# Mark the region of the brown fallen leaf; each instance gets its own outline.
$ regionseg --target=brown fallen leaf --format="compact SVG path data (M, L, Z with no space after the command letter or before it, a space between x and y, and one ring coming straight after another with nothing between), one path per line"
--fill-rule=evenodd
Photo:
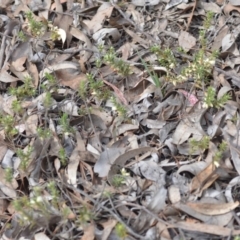
M80 74L75 77L71 79L64 78L60 79L60 83L65 86L67 86L73 89L73 90L77 90L78 89L81 82L86 81L86 75L83 73Z
M182 221L181 223L180 221L176 224L178 228L187 230L191 231L195 231L212 234L214 235L225 236L233 236L238 235L240 234L240 230L233 230L232 228L222 227L214 225L197 223L185 222Z
M234 12L234 10L239 12L240 14L240 7L233 6L233 5L229 3L230 4L225 5L223 9L224 12L228 17L233 10Z
M219 215L227 213L239 206L239 202L237 200L236 202L228 203L216 203L218 204L212 203L201 203L189 202L185 204L192 208L196 211L203 214L208 215Z
M95 228L93 224L89 224L88 226L84 228L84 235L80 238L83 240L94 240L95 236L94 231Z
M191 182L191 188L190 190L191 192L196 191L200 192L203 190L208 188L219 176L215 171L216 167L214 164L210 163L210 164L193 178Z
M181 31L180 35L179 36L179 46L183 48L186 51L188 51L196 45L196 38L194 37L189 33L185 31Z

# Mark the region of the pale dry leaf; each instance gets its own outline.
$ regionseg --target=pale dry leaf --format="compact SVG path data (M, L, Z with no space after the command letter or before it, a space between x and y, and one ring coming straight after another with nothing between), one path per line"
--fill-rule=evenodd
M233 190L234 186L238 186L240 182L240 176L236 176L238 177L233 178L229 183L226 188L225 193L226 198L229 203L233 203L234 202L232 188Z
M109 236L115 226L116 226L117 222L115 219L110 219L107 221L100 224L103 226L104 229L103 232L101 239L104 240L108 240L109 238Z
M61 106L60 108L61 110L69 115L74 116L79 116L78 111L78 107L75 102L76 101L68 100L64 100L61 102Z
M74 90L78 90L81 83L86 82L87 82L86 74L82 73L79 74L79 75L69 78L64 77L59 79L60 83L65 86L67 86Z
M233 5L234 6L240 6L240 1L238 0L229 0L229 3Z
M102 29L101 29L96 32L92 35L93 39L95 40L97 44L105 44L106 39L106 35L108 37L112 37L112 38L115 42L118 41L121 36L117 28L104 28Z
M230 212L224 214L216 215L209 215L203 214L199 212L195 211L195 209L185 204L180 201L180 202L175 203L174 206L178 209L193 217L195 217L194 218L206 223L211 224L218 226L225 226L230 222L233 217L232 213ZM209 197L207 198L201 198L201 200L203 203L216 204L223 203L218 200L214 198L209 198Z
M219 203L213 204L215 203L208 203L190 202L186 203L188 206L192 208L196 211L203 214L208 215L221 215L229 212L233 210L239 206L239 202L237 200L236 202L224 203Z
M39 85L39 75L38 70L35 64L27 60L26 64L28 72L33 79L33 84L36 89Z
M181 196L180 192L179 187L175 185L171 185L168 189L168 195L169 199L171 202L173 204L180 201L181 200Z
M27 136L33 135L37 134L38 122L38 116L37 114L33 114L33 115L28 116L25 121L26 133Z
M159 4L160 0L131 0L131 3L136 6L154 6L158 4Z
M135 164L133 170L135 173L136 174L140 176L142 175L143 176L147 179L152 181L164 183L165 181L165 177L166 173L156 162L150 161L140 161L139 163Z
M183 1L184 0L170 0L167 4L165 8L165 10L167 10L182 3ZM184 1L184 2L188 2L189 1Z
M81 240L94 240L95 238L95 228L94 224L88 224L84 229L84 233L82 237L81 236Z
M137 42L146 49L147 49L149 44L146 40L142 38L133 31L127 28L123 27L124 31L130 36L133 38L133 43L136 43Z
M10 75L6 70L2 69L0 72L0 81L2 82L9 83L13 82L17 82L19 79Z
M66 61L64 62L50 66L47 67L40 72L40 77L42 78L44 77L46 73L51 73L57 70L64 69L73 69L78 70L79 67L78 64L68 61Z
M102 28L104 22L107 17L108 19L111 15L114 7L109 3L108 2L104 2L99 8L97 12L91 20L85 20L83 21L86 26L87 26L88 30L91 35L95 33Z
M77 170L79 165L80 159L81 161L79 153L77 149L75 149L72 153L69 159L69 161L68 166L66 171L68 179L68 183L74 185L72 186L76 186L77 182Z
M125 148L118 148L112 147L114 148L108 148L100 154L99 158L94 166L94 172L97 173L98 173L99 177L106 177L112 165L118 157L122 155L126 150Z
M235 43L235 39L232 34L227 34L222 40L222 52L224 52L230 49L233 45Z
M148 151L152 151L154 150L150 147L140 147L140 148L129 150L129 151L124 153L120 155L116 158L114 158L114 160L111 166L109 167L111 168L108 174L108 180L112 185L113 178L124 166L127 160L128 160L131 158L135 157L140 154L145 153Z
M211 48L213 50L219 50L219 49L222 45L222 39L226 36L229 31L229 27L228 26L224 26L217 35L214 39L214 41Z
M196 45L196 38L189 33L184 31L180 31L182 32L180 33L178 41L179 41L179 46L183 48L185 51L189 51L191 49Z
M136 125L132 124L121 124L117 129L117 134L118 136L127 132L130 131L138 130L139 129L139 125L137 123Z
M34 237L35 240L49 240L51 239L47 237L44 232L42 232L35 234Z
M23 56L21 57L14 61L13 60L11 64L15 69L16 71L20 71L20 72L25 70L25 67L23 65L25 64L27 57L25 56Z
M92 44L90 40L83 32L76 28L72 27L71 27L69 32L76 38L85 43L86 47L86 48L91 49L93 48ZM80 58L81 56L81 60L83 63L87 61L91 57L92 53L91 51L81 51Z
M230 235L235 236L240 234L240 230L234 230L231 228L223 227L215 225L199 223L188 222L178 221L177 226L179 228L191 231L201 232L203 233L207 233L215 235L224 236L228 237Z
M228 144L230 149L231 157L232 160L235 168L238 173L240 174L240 158L239 145L239 141L238 134L235 134L235 136L232 136L227 133L227 131L223 130L223 135L225 140Z
M225 5L223 9L224 13L228 16L229 16L231 12L235 10L236 12L237 10L240 14L240 7L233 6L233 5L229 3Z
M207 12L211 11L211 12L215 13L219 13L217 14L221 13L221 9L216 3L212 2L206 2L200 1L199 3L198 1L198 6L199 4L201 8L202 8Z
M200 192L201 191L205 189L211 185L219 176L215 171L216 167L215 164L211 163L208 166L200 172L193 178L191 182L191 186L190 190L191 192L196 191L196 190Z
M201 140L204 135L205 137L205 133L202 128L200 122L201 119L206 110L202 109L198 109L200 110L195 110L195 111L189 114L182 120L181 120L174 133L172 137L173 139L173 143L176 144L181 144L188 140L191 135L193 135L193 138L197 140Z

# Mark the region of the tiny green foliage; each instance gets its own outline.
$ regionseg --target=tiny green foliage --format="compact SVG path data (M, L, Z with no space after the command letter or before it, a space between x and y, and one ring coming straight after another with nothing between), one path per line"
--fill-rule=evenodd
M57 86L57 81L54 75L50 73L48 73L46 72L44 76L46 80L46 81L43 85L42 83L42 88L45 90L51 90L55 91Z
M27 11L25 15L28 21L28 25L32 35L36 37L41 37L39 36L43 35L44 32L44 30L45 32L43 23L39 22L35 20L32 12L31 11Z
M121 239L125 239L127 236L127 231L125 226L121 223L117 223L115 227L115 229L117 236Z
M9 167L5 169L5 180L9 183L11 183L13 179L13 169Z
M144 67L148 73L151 77L153 81L156 86L156 87L160 87L161 86L161 82L160 82L159 78L156 73L151 71L144 60L141 58L140 58L142 63L144 66Z
M224 106L230 98L230 95L228 94L224 94L221 98L217 99L216 98L216 92L215 88L214 88L210 86L207 89L206 94L205 92L204 102L203 106L206 108L212 107L219 108Z
M116 109L116 110L120 116L125 117L127 116L127 110L125 106L119 103L115 97L113 96L112 95L111 100L113 104Z
M59 156L60 163L61 161L62 166L66 166L67 164L67 158L66 153L64 148L60 148L58 158Z
M167 68L172 69L176 66L176 60L172 51L168 48L167 48L163 50L158 46L157 45L153 46L150 48L151 52L155 53L158 58L158 61L160 65Z
M85 206L82 206L79 211L78 216L78 221L80 225L84 225L86 224L93 219L93 215L91 211Z
M12 109L15 114L19 115L23 113L23 109L21 105L21 102L17 100L14 100L12 103Z
M85 100L87 96L87 90L86 81L81 81L79 85L78 91L78 95L83 99Z
M20 159L21 160L20 164L20 168L24 171L26 171L29 164L31 160L31 155L33 151L33 148L32 147L28 147L28 148L24 150L22 149L17 149L16 153L17 155Z
M17 37L18 35L18 37L22 42L26 42L27 38L25 34L24 35L23 31L19 31Z
M190 142L189 141L191 151L189 152L193 153L194 153L194 152L199 150L204 151L209 147L210 137L208 136L204 136L200 141L194 140L196 139L191 139Z
M118 174L117 174L113 176L112 180L112 184L113 186L119 188L117 187L121 187L124 183L125 185L125 176Z
M39 138L44 139L45 139L51 136L52 135L50 129L45 129L38 127L37 130L37 134Z
M33 87L33 83L32 78L28 75L24 77L24 81L23 79L24 84L16 88L11 87L9 88L9 92L11 95L15 95L17 98L21 99L31 97L35 95L35 88Z
M64 132L62 133L68 134L72 132L72 127L70 126L68 114L67 113L63 113L62 117L61 117L59 122L62 130Z
M105 89L104 82L101 80L97 80L92 76L94 75L87 73L89 74L86 74L89 86L89 90L91 91L92 95L96 96L98 100L106 100L111 96L111 92L106 88Z
M58 188L56 187L56 183L54 181L50 181L47 186L52 197L52 202L55 207L57 207L59 196L60 193L59 192Z
M45 108L47 108L51 107L52 103L53 103L53 99L51 93L50 92L46 92L45 99L44 97L43 104Z
M116 53L113 47L111 47L104 56L103 59L103 61L107 64L108 64L120 75L126 77L130 75L132 73L131 70L130 64L126 62L122 59L117 57L116 54ZM100 65L100 62L97 64Z
M204 29L206 29L206 30L210 28L211 24L212 21L214 16L214 12L210 11L208 11L206 15L206 17L203 24Z
M11 138L17 134L18 134L18 130L15 127L15 118L13 116L9 115L0 115L0 125L2 126L7 137Z
M226 141L222 141L219 145L218 147L218 151L216 152L215 153L213 157L213 162L217 168L219 165L219 163L222 158L224 152L228 149L228 145Z

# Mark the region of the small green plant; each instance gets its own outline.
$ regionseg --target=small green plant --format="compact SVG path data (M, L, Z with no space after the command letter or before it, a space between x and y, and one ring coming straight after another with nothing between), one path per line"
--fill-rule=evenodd
M113 97L112 95L111 100L115 108L119 115L125 118L127 115L127 109L124 105L120 104L114 96Z
M160 87L161 85L160 79L159 78L155 71L152 72L149 67L148 67L146 62L140 57L140 59L145 68L149 75L152 79L156 87Z
M58 203L59 195L60 194L58 189L57 189L56 185L54 181L50 181L47 186L47 188L48 188L52 198L52 202L53 206L57 207Z
M81 81L79 85L78 91L78 95L84 100L86 99L87 95L87 90L86 81Z
M72 133L73 130L71 126L70 125L68 115L67 113L63 113L62 117L60 119L59 124L60 122L60 126L62 130L62 131L64 134L68 134Z
M35 94L35 87L34 89L32 78L28 75L26 76L25 76L23 81L24 83L24 84L16 88L12 87L9 88L9 92L11 95L15 95L18 99L21 99L34 96Z
M9 183L11 183L13 179L13 169L9 167L5 169L5 180Z
M39 37L43 35L45 31L44 24L41 22L36 21L34 18L34 17L33 13L29 11L28 13L27 11L25 15L28 21L28 26L32 35L35 37Z
M131 73L131 69L130 64L124 61L116 56L116 53L113 47L111 47L104 56L103 61L107 64L108 64L120 75L126 77L130 75ZM98 66L101 62L99 59L98 62L96 65L98 64Z
M123 185L125 182L125 177L119 174L117 174L113 176L112 181L112 185L117 188L123 186Z
M18 34L19 35L17 35L20 40L20 41L25 42L27 41L27 37L26 36L23 32L24 31L19 31Z
M126 182L126 178L130 175L124 168L122 170L121 168L120 174L118 174L114 175L112 181L112 185L115 187L119 187L123 186Z
M45 73L44 77L45 77L46 80L41 86L44 91L55 91L57 87L57 81L54 75L50 73Z
M17 134L18 134L18 130L15 127L15 118L13 116L9 115L0 115L0 126L2 126L4 130L4 132L7 137L11 138Z
M163 50L158 46L157 45L153 46L150 49L152 53L155 53L158 58L158 61L160 65L169 69L173 69L176 65L176 60L174 55L172 51L168 48L167 48Z
M80 225L84 225L86 224L94 218L93 214L86 206L82 206L79 211L78 216L78 222Z
M38 137L42 139L43 140L49 137L51 137L52 134L51 133L50 129L44 129L39 127L38 129L37 127L37 133Z
M199 150L203 152L204 151L209 147L210 137L208 136L203 136L203 138L199 141L198 141L194 139L192 139L189 141L190 147L191 151L190 149L190 154L194 153L195 151L199 151Z
M127 236L127 231L125 226L121 223L117 223L115 227L116 235L121 239L125 239Z
M222 141L219 145L218 147L218 151L214 154L213 158L213 162L216 167L219 167L219 163L222 158L223 153L228 149L228 145L226 141Z
M67 164L67 158L66 153L64 148L60 148L58 158L59 156L60 163L61 161L62 166L66 166Z
M100 100L106 100L111 96L111 92L105 87L103 81L101 80L95 80L92 74L86 74L89 86L90 92L91 90L92 95L94 95Z
M21 161L20 164L20 168L24 171L26 171L29 164L31 160L31 156L33 149L32 147L28 147L28 148L24 150L22 149L17 149L16 153L18 157L19 157Z
M215 88L211 87L208 87L206 92L205 94L203 107L207 108L212 107L218 108L223 107L230 98L230 95L228 94L224 94L221 98L217 99L216 96L216 92Z
M53 102L53 100L52 96L50 92L46 92L45 99L44 97L43 104L45 108L47 108L51 107Z
M12 103L12 109L15 114L20 115L22 114L24 110L23 109L21 105L21 102L17 101L19 100L14 100Z

